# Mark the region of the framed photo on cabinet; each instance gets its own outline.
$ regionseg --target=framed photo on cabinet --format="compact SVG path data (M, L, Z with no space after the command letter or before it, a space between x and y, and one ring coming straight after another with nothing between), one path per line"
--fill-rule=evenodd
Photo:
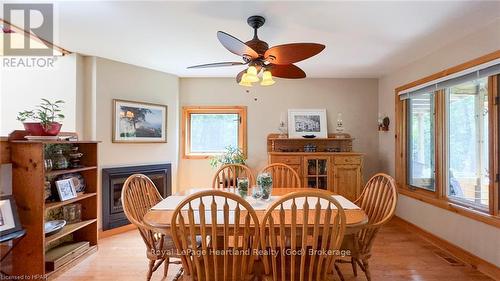
M327 126L326 109L288 109L288 132L289 138L317 137L318 138L327 138L328 136Z

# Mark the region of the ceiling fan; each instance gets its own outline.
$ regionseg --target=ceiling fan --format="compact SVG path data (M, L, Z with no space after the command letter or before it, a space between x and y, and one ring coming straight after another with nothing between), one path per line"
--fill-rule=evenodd
M254 29L254 37L245 43L230 34L220 31L217 32L217 36L220 42L226 49L235 54L242 57L243 62L223 62L197 65L188 67L188 69L248 65L248 69L243 70L236 75L236 82L243 86L252 86L252 83L260 81L258 76L262 71L262 80L260 84L264 86L271 85L275 83L272 77L295 79L306 78L306 73L293 63L307 59L321 52L325 47L324 45L315 43L294 43L274 46L270 48L266 42L259 39L257 35L257 31L265 22L265 18L261 16L252 16L247 19L247 23Z

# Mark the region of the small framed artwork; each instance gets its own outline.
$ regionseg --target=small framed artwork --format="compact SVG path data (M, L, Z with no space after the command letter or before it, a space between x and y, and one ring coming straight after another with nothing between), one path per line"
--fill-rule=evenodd
M16 205L14 199L12 195L7 195L9 196L4 196L0 197L0 236L3 236L21 230L22 226L19 220Z
M317 137L320 138L327 138L328 136L327 126L326 109L288 109L288 132L289 138L304 138L302 137L311 138Z
M74 184L73 179L69 178L71 179L67 179L59 180L55 182L57 191L60 199L61 201L65 201L77 197L77 193Z
M113 99L113 133L112 142L117 143L167 143L167 106L158 104L121 100Z

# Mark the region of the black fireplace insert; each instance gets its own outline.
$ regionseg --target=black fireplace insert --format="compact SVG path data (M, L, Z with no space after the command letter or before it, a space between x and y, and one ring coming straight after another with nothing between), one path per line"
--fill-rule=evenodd
M121 193L124 183L128 177L134 174L143 174L149 177L154 183L162 197L164 197L171 195L171 164L164 164L132 166L109 168L102 169L102 211L103 231L130 224L123 211L121 200Z

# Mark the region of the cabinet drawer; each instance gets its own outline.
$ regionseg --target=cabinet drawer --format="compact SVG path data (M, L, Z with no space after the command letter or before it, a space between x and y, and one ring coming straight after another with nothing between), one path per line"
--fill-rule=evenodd
M361 164L361 156L338 156L334 157L334 164L341 164L339 165L346 164Z
M299 156L272 156L272 163L283 163L289 165L300 165L301 163L301 157Z

